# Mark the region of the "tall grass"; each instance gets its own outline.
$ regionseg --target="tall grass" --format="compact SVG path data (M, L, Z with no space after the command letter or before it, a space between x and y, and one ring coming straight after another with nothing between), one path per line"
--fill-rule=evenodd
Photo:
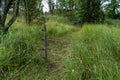
M106 19L105 23L110 26L115 27L120 27L120 20L118 19Z
M76 29L74 26L73 26L61 23L60 23L56 21L48 21L46 25L47 25L47 33L49 38L49 36L52 37L61 37L67 35L65 34L69 34L77 30Z
M102 25L85 25L80 32L74 34L72 45L72 52L74 53L71 58L72 59L68 61L67 70L68 73L67 78L69 80L120 80L120 76L119 78L120 72L120 66L118 65L120 61L120 30L116 28L109 28Z
M0 80L3 79L9 80L10 79L26 79L27 77L25 73L27 69L26 68L27 64L30 69L30 65L31 67L34 65L33 71L30 71L31 75L31 77L37 77L45 76L46 70L43 68L45 67L44 62L42 56L43 58L42 46L43 48L43 40L42 42L43 36L42 27L37 25L33 25L29 26L25 24L26 25L21 25L25 23L20 23L18 19L10 29L8 33L4 35L0 35L0 41L1 39L0 48ZM45 24L47 24L47 31L48 39L51 38L53 39L64 36L65 35L70 33L76 29L73 26L65 25L61 23L50 21L49 21ZM34 69L36 73L37 72L38 72L37 70L43 71L40 73L34 74ZM44 74L41 74L42 72ZM37 74L40 74L39 76Z
M39 43L43 36L41 27L37 26L25 26L18 24L14 25L16 26L12 26L12 27L7 34L1 35L0 40L1 38L0 49L0 74L1 72L0 77L0 79L4 79L5 78L10 79L10 75L13 74L12 76L15 76L16 72L17 71L22 70L20 69L29 63L31 63L35 64L37 62L43 62L39 60L42 58L40 55L41 52L40 52L39 53L37 48L38 44L42 45ZM39 51L40 51L41 48L42 47L39 47Z
M120 80L120 64L119 66L120 60L120 32L119 28L109 28L102 25L84 25L84 26L81 31L77 32L75 32L79 28L76 28L73 26L65 23L61 21L64 20L64 17L57 18L57 21L53 20L57 17L50 17L54 19L48 20L47 24L46 22L47 27L48 45L50 42L52 38L52 41L55 41L56 38L61 40L62 43L61 39L66 38L65 40L70 39L71 36L72 42L72 43L67 41L68 44L63 44L66 47L63 47L60 52L59 49L53 49L51 48L52 53L62 53L65 55L60 54L61 58L59 62L61 62L62 67L60 71L62 71L61 75L60 76L64 76L63 79L68 80ZM26 25L23 26L24 23L19 23L19 19L10 29L8 33L5 35L0 35L0 80L13 80L17 80L21 79L25 80L27 79L36 80L41 79L39 80L45 79L55 79L53 78L53 76L57 78L54 78L56 79L61 77L54 75L51 76L51 74L48 75L47 68L51 67L51 65L45 65L41 54L43 54L41 50L43 46L43 42L42 40L43 36L42 27L37 25L28 26ZM56 44L51 42L50 47L52 47L52 45L57 48ZM62 63L62 62L67 61L67 63L63 64ZM69 49L70 45L69 44L73 45L71 47ZM64 51L65 50L62 51L63 48L67 49ZM53 66L53 68L57 69L58 68ZM51 55L51 59L54 58ZM72 38L71 35L72 35L74 36ZM66 21L67 23L67 19L65 19ZM55 73L59 73L59 71ZM55 52L53 51L56 50ZM63 72L68 72L66 73Z

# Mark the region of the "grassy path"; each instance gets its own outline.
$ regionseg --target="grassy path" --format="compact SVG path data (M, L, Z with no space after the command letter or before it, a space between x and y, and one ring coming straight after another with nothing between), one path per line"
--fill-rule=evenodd
M103 24L89 24L85 25L81 30L81 28L71 24L67 19L63 17L53 16L49 16L49 19L46 24L47 25L48 47L48 55L49 59L47 63L45 63L45 61L43 57L44 53L41 49L43 46L43 40L42 42L43 34L40 25L22 26L22 23L16 22L10 30L9 33L1 38L0 51L0 72L1 72L0 76L0 80L120 80L120 68L119 64L120 60L120 30L117 28L110 28Z
M48 65L48 69L49 77L53 79L50 80L54 79L57 80L64 78L62 77L65 77L65 72L66 72L64 68L65 68L65 62L68 57L70 57L71 53L71 48L70 50L71 46L70 48L71 44L71 35L67 35L67 36L53 40L54 41L50 41L49 48L49 55L51 56L49 56L52 63L51 63L49 67Z
M64 35L60 37L56 37L48 38L48 46L49 44L48 49L48 51L50 62L48 66L47 67L48 74L47 77L48 80L61 80L61 79L63 80L66 76L66 72L65 67L67 66L65 66L67 59L70 59L71 57L71 51L72 53L71 49L71 45L73 34L74 33L79 31L80 29L81 28L76 28L75 26L66 24L64 23L62 23L63 27L65 28L66 26L68 27L72 27L70 26L74 27L74 29L73 31L67 34L64 34ZM57 21L58 25L58 27L62 27L60 26L59 25L61 25L61 23L58 22ZM53 22L53 25L50 25L50 26L54 26L55 28L56 24L55 26ZM49 24L48 26L49 27Z
M49 62L46 64L45 64L43 68L39 70L42 71L40 73L37 71L35 71L40 69L37 66L33 66L33 71L30 71L29 76L32 76L28 78L26 75L24 78L26 80L26 78L30 80L57 80L67 80L65 79L66 77L66 71L65 66L67 59L70 59L71 55L71 44L73 33L77 32L81 29L79 28L74 27L76 26L70 25L67 23L62 23L58 21L53 20L49 20L46 24L47 24L48 36L48 52ZM41 44L41 40L40 43L38 44ZM38 46L40 47L43 45Z

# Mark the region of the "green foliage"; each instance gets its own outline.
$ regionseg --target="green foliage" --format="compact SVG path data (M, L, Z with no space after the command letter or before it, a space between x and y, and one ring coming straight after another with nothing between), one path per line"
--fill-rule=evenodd
M98 23L102 21L104 21L104 15L102 10L101 9L101 3L100 5L101 1L102 0L93 0L91 1L87 0L83 0L81 6L80 5L82 13L78 13L81 14L82 14L82 19L81 17L83 23L84 22L89 22Z
M43 36L42 27L37 25L33 25L29 26L25 25L24 26L20 23L18 22L21 20L16 20L18 21L14 23L13 27L11 27L9 31L6 35L2 35L0 36L1 40L0 47L0 79L16 79L14 80L21 79L43 79L43 77L46 78L47 71L47 67L49 67L49 60L47 64L46 65L44 59L42 58L44 54L41 49L43 48L43 40L42 42ZM55 22L51 20L46 23L47 25L47 31L49 44L51 44L51 42L49 40L50 39L54 40L56 38L63 37L63 36L68 34L75 30L75 28L73 26L69 25L64 25L63 23ZM60 21L65 18L61 17L63 18L58 19L58 21ZM53 46L54 44L52 43L53 44L49 47Z
M114 19L120 19L120 11L118 9L120 6L120 1L118 0L111 0L111 3L108 4L106 9L106 13L107 17Z
M77 33L73 34L77 36L73 36L72 51L74 53L67 63L68 64L66 68L68 73L67 78L69 80L114 80L112 79L118 80L120 79L119 74L120 76L120 66L118 65L120 61L120 30L116 28L111 28L111 29L102 25L85 25L81 31Z
M26 23L29 24L34 20L38 20L35 22L40 23L42 23L40 21L42 16L43 17L42 7L41 4L42 0L37 0L39 1L35 0L26 0L24 1L25 7L25 15ZM39 6L39 7L38 8L38 6Z
M50 15L48 17L49 19L46 24L47 25L48 47L48 51L50 59L47 64L45 64L43 59L42 58L43 51L42 53L41 49L43 46L43 42L42 40L43 36L42 27L41 27L37 25L31 25L29 26L25 25L23 26L24 23L20 23L20 17L6 35L0 35L0 74L0 80L4 79L5 80L19 80L17 79L26 80L26 79L33 80L43 80L41 79L48 80L61 80L59 79L68 80L120 80L120 64L119 66L120 60L120 29L118 28L111 28L107 27L104 25L84 25L80 32L79 30L81 29L73 25L70 25L68 18L62 16L62 17ZM117 23L119 26L119 19L118 21L110 20L110 22ZM77 16L82 16L78 14Z
M72 21L75 23L77 23L81 24L86 22L91 23L100 23L104 22L104 14L101 7L101 0L90 0L92 1L88 0L74 0L76 1L70 0L58 0L59 6L61 7L58 7L58 10L61 10L59 14L63 14L62 13L67 15L70 19Z
M42 57L40 55L41 53L39 52L38 54L38 50L41 50L36 48L38 44L39 40L41 40L41 39L43 35L40 27L36 26L32 26L28 27L28 26L23 27L19 27L22 25L17 25L17 27L11 29L8 34L4 35L1 35L0 53L0 79L12 79L10 78L14 79L13 76L15 76L15 73L17 77L17 74L21 74L17 72L21 72L18 70L21 70L27 65L31 63L34 64L42 63ZM39 44L41 44L40 42Z

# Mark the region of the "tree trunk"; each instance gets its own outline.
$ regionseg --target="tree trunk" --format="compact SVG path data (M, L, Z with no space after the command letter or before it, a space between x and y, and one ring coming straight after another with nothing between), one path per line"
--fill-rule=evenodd
M4 32L7 32L10 27L15 21L18 14L19 8L19 6L20 0L15 0L17 1L12 0L6 1L8 0L1 0L1 9L0 22L0 26ZM13 10L13 15L11 19L9 20L7 24L5 24L6 22L8 12L14 2L15 2L15 4Z

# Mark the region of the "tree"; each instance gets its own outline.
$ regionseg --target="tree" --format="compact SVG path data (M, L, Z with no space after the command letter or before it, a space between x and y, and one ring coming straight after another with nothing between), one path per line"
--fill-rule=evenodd
M49 6L49 10L52 15L54 12L54 0L49 0L48 4Z
M31 22L34 18L36 14L35 9L36 11L37 5L37 0L24 0L25 14L26 23L28 24L32 23Z
M56 4L60 7L58 7L60 11L61 9L62 13L66 14L67 16L71 16L73 12L71 11L75 10L75 0L59 0L57 1L58 3ZM61 15L61 12L60 13Z
M120 18L120 10L119 12L120 4L120 0L111 0L109 4L107 6L106 11L106 15L110 18L115 19Z
M41 9L42 9L42 5L41 5L42 0L23 0L23 9L24 9L24 16L27 24L30 24L33 20L37 19L38 17L40 17L40 14L42 13L42 10ZM41 16L42 16L42 15Z
M20 0L1 0L1 5L0 9L1 7L0 21L0 25L1 29L5 32L8 31L8 30L10 27L15 21L17 17L19 9L19 6ZM7 24L5 24L7 19L7 15L9 11L12 6L13 6L13 15L11 19L9 20Z
M58 0L58 3L57 3L59 7L58 7L60 11L61 9L60 14L64 13L62 14L67 14L67 15L70 19L71 20L75 22L76 23L80 23L80 24L85 22L92 23L96 23L96 22L98 23L104 21L104 14L101 7L101 0Z
M96 23L94 22L100 23L98 22L104 21L104 14L101 8L101 0L81 0L82 2L79 9L78 10L81 10L79 14L82 14L80 16L81 18L79 19L83 22L89 22L92 23L90 22ZM80 11L78 11L78 12L79 12Z

